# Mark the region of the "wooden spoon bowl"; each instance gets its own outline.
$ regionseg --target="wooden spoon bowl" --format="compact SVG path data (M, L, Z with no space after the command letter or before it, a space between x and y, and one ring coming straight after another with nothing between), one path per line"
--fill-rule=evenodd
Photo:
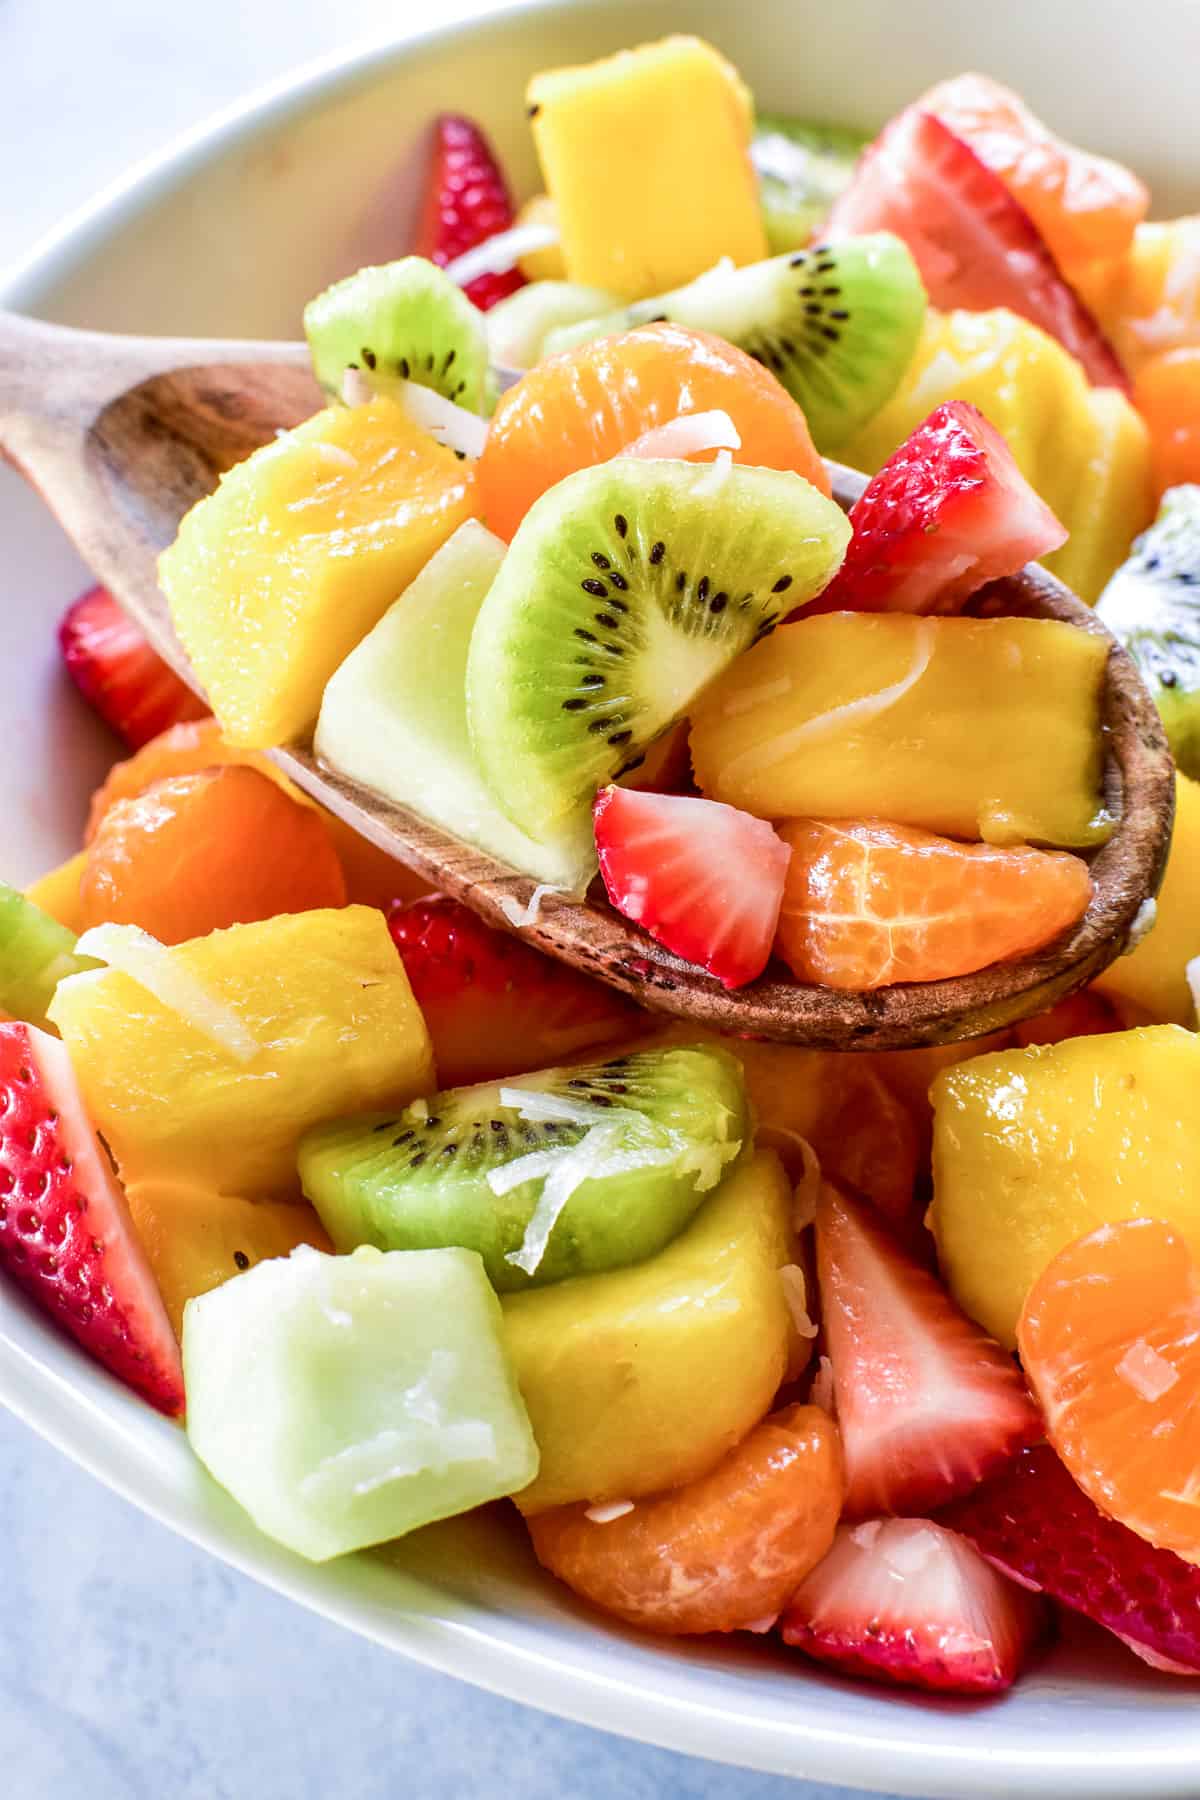
M771 972L732 994L702 970L671 955L608 905L598 882L584 901L548 894L533 908L535 882L319 763L306 741L270 753L294 781L382 849L489 920L657 1010L723 1032L837 1050L907 1048L975 1037L1040 1012L1092 979L1146 929L1165 864L1174 810L1174 769L1156 709L1131 660L1090 610L1050 575L1033 566L980 591L968 609L977 616L1015 615L1057 618L1106 639L1109 651L1102 705L1105 803L1117 823L1108 842L1090 858L1093 898L1079 924L1031 957L996 964L968 976L853 993L805 985ZM172 541L182 514L214 486L219 473L322 404L303 345L123 338L63 329L0 313L0 448L37 486L92 568L186 681L201 691L174 631L156 580L156 556ZM830 462L835 498L848 509L866 485L863 475Z

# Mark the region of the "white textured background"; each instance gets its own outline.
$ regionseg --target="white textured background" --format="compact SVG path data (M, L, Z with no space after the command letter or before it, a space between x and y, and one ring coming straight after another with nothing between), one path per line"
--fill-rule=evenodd
M8 1417L0 1413L0 1792L12 1800L442 1800L513 1794L533 1800L833 1800L836 1790L725 1770L569 1726L424 1672L293 1607L192 1549L118 1500ZM402 24L412 0L361 0L353 7L315 0L0 0L0 267L136 160L244 93L314 55ZM418 15L427 23L485 10L475 0L426 0Z

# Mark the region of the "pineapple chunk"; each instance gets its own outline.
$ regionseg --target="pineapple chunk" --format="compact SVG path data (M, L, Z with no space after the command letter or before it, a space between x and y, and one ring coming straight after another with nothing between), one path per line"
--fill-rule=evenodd
M123 970L111 967L71 977L57 987L49 1014L67 1044L91 1117L111 1149L127 1184L157 1178L251 1199L280 1199L299 1192L294 1147L307 1127L335 1115L399 1105L434 1088L430 1039L381 912L354 906L289 915L219 931L161 952L164 961L182 973L184 990L171 1007ZM228 1016L250 1043L235 1047L213 1035L212 1022L188 1013L188 987L201 989L211 1009Z
M186 514L174 544L160 557L159 572L174 622L229 744L242 747L271 747L297 738L314 724L327 679L438 548L473 511L473 474L462 461L416 426L395 402L382 397L365 406L329 408L262 448L223 476L217 489Z
M1187 964L1200 955L1200 911L1195 903L1200 884L1200 784L1177 772L1175 821L1166 873L1157 899L1153 926L1141 943L1131 952L1117 959L1096 979L1096 987L1119 1004L1130 1003L1154 1021L1192 1026L1197 1012L1187 978Z
M732 66L703 40L675 35L589 64L546 71L534 77L527 91L535 141L547 187L557 211L568 280L607 289L628 301L663 292L687 283L726 255L739 265L766 258L768 251L749 148L753 117L750 96Z

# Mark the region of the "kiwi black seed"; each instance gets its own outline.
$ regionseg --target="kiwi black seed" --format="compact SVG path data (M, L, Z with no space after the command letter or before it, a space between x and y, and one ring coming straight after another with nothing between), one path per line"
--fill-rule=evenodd
M318 381L335 400L343 398L347 370L354 370L373 392L394 392L400 382L412 381L432 389L469 410L480 411L484 407L488 369L487 342L482 315L439 267L415 255L387 265L365 268L326 290L305 308L304 323Z
M735 465L721 468L678 461L621 458L572 474L543 495L527 513L479 613L471 640L467 677L468 717L476 758L502 809L534 839L561 821L587 815L596 792L686 712L694 697L742 651L775 628L781 615L821 592L840 562L850 530L839 508L795 473Z
M302 1140L299 1162L303 1184L339 1251L367 1243L386 1250L461 1247L479 1252L494 1286L503 1291L636 1262L655 1253L686 1224L708 1191L749 1144L751 1129L740 1063L723 1050L700 1045L638 1052L597 1063L446 1092L394 1115L348 1119L317 1127ZM550 1151L552 1163L580 1144L593 1163L569 1197L531 1274L510 1259L520 1251L551 1168L540 1162L520 1184L495 1192L487 1177L518 1159ZM606 1129L584 1143L598 1124Z

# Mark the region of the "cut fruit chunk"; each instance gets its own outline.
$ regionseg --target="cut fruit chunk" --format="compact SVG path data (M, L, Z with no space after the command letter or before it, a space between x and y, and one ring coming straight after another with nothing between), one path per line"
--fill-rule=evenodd
M387 1540L525 1487L538 1468L537 1451L500 1336L500 1313L477 1257L457 1249L386 1255L366 1248L349 1257L329 1257L303 1247L285 1259L269 1260L187 1305L184 1322L184 1355L188 1392L188 1436L199 1458L267 1535L315 1562Z
M688 281L725 254L742 264L765 256L766 241L748 149L752 122L750 96L734 69L712 46L693 36L673 36L581 66L555 69L536 74L526 92L534 139L545 183L556 208L568 278L608 289L630 300ZM703 195L702 205L680 205L684 194Z
M178 721L202 718L207 711L204 701L192 693L156 652L138 626L123 611L106 588L96 586L84 594L68 609L59 626L59 641L65 666L79 691L101 717L133 750Z
M475 753L499 804L526 833L544 839L590 817L594 794L684 714L702 689L753 641L773 629L782 609L804 604L825 586L843 555L850 529L838 506L792 472L733 466L718 473L684 462L619 457L602 466L580 470L543 495L526 517L478 614L467 661L467 711Z
M1159 495L1182 483L1200 483L1200 345L1194 345L1151 358L1139 372L1134 387L1134 401L1146 422L1151 441L1154 484Z
M79 895L79 885L85 863L85 852L81 851L35 881L25 891L25 898L69 931L75 937L83 928Z
M502 1293L635 1264L653 1256L675 1237L752 1139L740 1066L720 1050L697 1047L628 1054L596 1064L546 1070L502 1083L450 1090L398 1113L337 1119L308 1131L298 1148L303 1186L339 1251L367 1243L391 1251L460 1245L480 1253L493 1286Z
M836 451L888 400L906 370L918 341L926 309L925 293L911 255L899 238L882 233L787 255L737 270L723 262L683 288L552 333L545 348L552 352L662 318L719 336L770 369L801 407L817 445L823 451Z
M825 232L832 241L876 231L892 231L910 247L932 304L943 309L961 307L977 311L1004 306L1050 333L1081 363L1092 384L1128 388L1128 377L1092 315L1062 277L1031 216L969 144L933 114L913 107L896 117L864 155L848 188L834 204Z
M1027 1449L1000 1476L946 1510L945 1522L970 1539L990 1562L1026 1587L1035 1587L1112 1632L1153 1667L1175 1673L1200 1675L1200 1570L1169 1551L1155 1549L1116 1520L1106 1517L1081 1491L1048 1445Z
M847 1475L846 1511L852 1516L923 1512L971 1489L1041 1433L1041 1420L1012 1359L964 1316L936 1278L909 1256L870 1211L826 1184L817 1207L817 1253L824 1328L833 1376Z
M804 415L776 378L744 352L710 334L662 321L549 357L510 389L496 408L478 468L480 509L489 528L508 540L539 496L571 473L616 457L649 432L697 414L721 410L732 422L741 444L733 453L737 463L800 473L824 494L830 493L829 477L814 447ZM716 449L694 453L711 461Z
M610 785L597 797L593 817L602 877L612 905L680 957L704 967L729 989L743 985L760 975L771 954L789 860L788 850L768 824L736 809L694 797L630 792Z
M92 959L75 955L77 933L63 926L33 900L0 881L0 1011L36 1025L43 1025L58 982L66 976L98 966Z
M775 1156L762 1152L729 1176L706 1201L687 1229L655 1257L632 1268L566 1281L504 1298L505 1333L543 1460L537 1481L517 1498L522 1511L532 1514L575 1501L594 1503L631 1499L681 1485L707 1473L767 1413L785 1373L793 1329L778 1270L794 1261L790 1186Z
M401 398L409 381L425 386L470 411L482 411L488 370L488 345L481 313L443 271L422 256L412 256L386 265L363 268L324 291L305 308L304 324L318 381L334 401L345 399L345 376L351 371L368 391Z
M178 1351L164 1307L107 1156L86 1113L67 1051L56 1039L27 1025L0 1023L0 1267L96 1360L162 1411L173 1416L184 1410L183 1380Z
M554 241L544 243L541 248L528 250L522 253L518 265L529 286L549 282L566 282L566 266L561 247L557 210L551 197L545 193L538 193L529 197L518 210L516 224L518 228L533 225L555 233Z
M175 542L160 558L160 576L176 628L230 744L259 748L287 743L315 723L323 688L336 667L472 510L472 478L465 465L411 421L397 402L380 397L368 405L327 409L264 447L223 475L219 487L184 516Z
M616 298L604 290L556 279L534 280L498 304L488 315L486 325L488 348L492 360L505 368L528 369L542 358L547 338L554 332L610 312L617 305Z
M1106 640L1057 621L1025 618L968 619L837 613L788 624L740 659L692 708L691 750L697 781L707 795L767 818L881 819L993 844L1036 842L1082 847L1106 840L1111 830L1100 790L1102 758L1099 705L1107 658Z
M1097 314L1126 366L1137 375L1150 363L1185 348L1200 348L1200 212L1179 218L1139 223L1126 254L1096 263L1078 273L1081 292Z
M420 255L443 267L513 224L513 209L507 183L487 137L473 120L460 115L443 114L434 119L429 170L415 248ZM465 285L466 296L483 312L521 286L522 278L517 269L504 272L483 274Z
M647 1631L679 1635L761 1628L763 1620L773 1620L833 1540L843 1492L837 1430L829 1416L814 1406L791 1406L764 1419L707 1474L667 1493L644 1498L620 1517L597 1522L583 1506L545 1511L528 1522L538 1560L562 1581L599 1608Z
M896 610L922 614L958 612L973 592L989 581L1016 573L1027 562L1046 555L1064 544L1068 533L1020 473L1005 442L977 408L959 400L938 405L873 478L849 514L854 533L844 563L822 601L822 609Z
M1060 1043L1076 1037L1111 1033L1120 1028L1121 1021L1114 1007L1092 986L1077 991L1058 1002L1045 1012L1017 1023L1013 1028L1013 1036L1018 1046Z
M111 967L61 981L49 1012L72 1056L88 1106L128 1181L186 1177L189 1183L251 1199L279 1199L296 1192L295 1145L307 1127L336 1114L405 1101L434 1086L429 1037L381 913L367 907L293 914L230 929L168 949L158 946L160 985L167 993L173 972L179 997L170 1005L122 969ZM237 1029L233 1043L214 1038L210 1017L214 1011ZM193 1011L197 990L207 1004L204 1017ZM254 1053L243 1061L247 1040Z
M1200 485L1186 485L1168 491L1154 525L1134 542L1128 558L1107 585L1096 606L1098 616L1132 656L1158 707L1178 766L1185 775L1200 778Z
M875 822L802 820L781 824L778 836L791 850L778 926L778 951L799 981L862 992L905 981L931 981L967 974L1000 961L1033 953L1076 923L1090 903L1091 883L1086 863L1071 854L1018 846L965 844L913 828Z
M1045 1415L1046 1435L1076 1483L1100 1509L1158 1548L1172 1550L1191 1563L1200 1563L1200 1286L1194 1257L1184 1238L1159 1218L1139 1216L1104 1225L1064 1247L1044 1269L1025 1300L1017 1332L1020 1356Z
M512 823L493 799L472 746L467 720L466 687L469 644L481 606L504 561L505 545L473 520L464 523L423 569L407 591L337 669L326 687L315 737L315 752L332 768L544 883L574 892L584 891L596 869L595 848L587 820L573 821L541 842Z
M1200 1254L1200 1142L1193 1128L1196 1086L1200 1076L1200 1039L1176 1026L1159 1026L972 1058L945 1072L935 1081L934 1200L930 1216L944 1275L960 1305L1005 1345L1014 1345L1018 1318L1029 1290L1058 1251L1098 1226L1137 1216L1163 1216Z
M611 989L487 923L460 902L443 895L433 895L392 909L387 921L431 1036L440 1087L460 1087L549 1067L604 1042L635 1036L643 1015Z
M1187 977L1188 966L1200 953L1200 914L1195 899L1200 887L1200 784L1177 772L1175 787L1175 816L1165 876L1156 899L1151 927L1134 949L1116 960L1097 977L1096 986L1119 1006L1127 1002L1154 1021L1190 1026L1196 1022L1196 1008Z
M966 1539L928 1519L887 1519L840 1527L833 1549L803 1582L780 1620L784 1641L818 1660L870 1679L950 1693L996 1694L1011 1685L1045 1626L1044 1606L1032 1595L994 1570Z
M770 249L774 253L783 253L807 246L827 215L831 204L850 182L858 157L869 141L867 135L844 126L806 123L775 114L757 115L750 153L759 181L759 195Z

